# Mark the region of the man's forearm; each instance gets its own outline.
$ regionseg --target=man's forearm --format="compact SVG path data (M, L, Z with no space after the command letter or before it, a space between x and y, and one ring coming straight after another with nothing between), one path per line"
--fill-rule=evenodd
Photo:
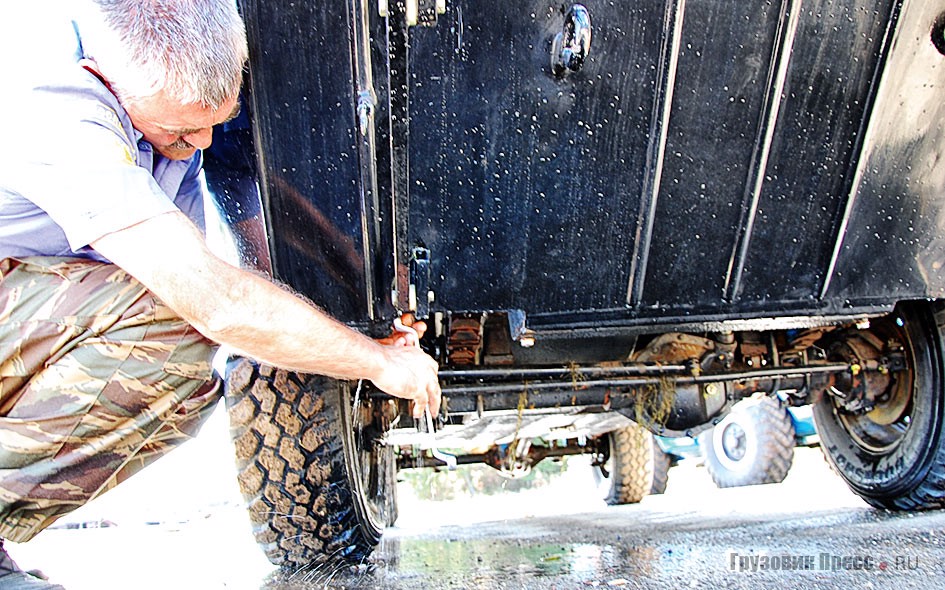
M162 245L141 250L132 246L126 236L113 234L95 242L94 247L138 279L152 292L208 338L237 349L258 360L285 368L306 372L316 372L340 378L371 378L381 369L383 349L371 340L343 326L300 298L249 272L233 267L208 251L199 232L181 216L167 214L123 231L135 236L135 243Z
M218 278L219 292L210 295L218 298L211 306L199 305L193 308L187 319L208 338L233 347L258 360L285 368L305 372L315 372L343 379L364 378L373 379L383 370L385 350L382 346L331 318L309 303L263 279L220 262L215 274ZM179 305L194 305L194 301L177 301Z

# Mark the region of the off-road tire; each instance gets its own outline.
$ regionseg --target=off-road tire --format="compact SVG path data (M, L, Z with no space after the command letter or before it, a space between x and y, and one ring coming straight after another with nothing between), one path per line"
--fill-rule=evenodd
M864 419L871 416L872 412L860 417L850 416L835 399L827 395L814 406L814 419L824 454L833 468L847 483L853 491L874 507L896 510L909 510L945 507L945 349L945 306L940 302L916 302L902 304L888 317L873 321L870 330L884 341L894 338L902 340L908 371L893 374L895 387L901 387L909 398L902 417L890 425L878 427L872 435L863 436L867 431L858 431ZM894 432L884 445L869 440L873 437L880 438Z
M652 434L642 426L633 423L633 425L613 431L606 435L609 439L609 459L606 480L610 481L609 492L604 500L611 505L617 505L638 503L652 491L654 479L654 450L656 444Z
M789 415L779 399L767 396L760 396L738 402L730 412L717 426L699 435L699 442L703 452L706 467L714 483L720 488L725 488L782 482L789 472L793 461L795 441L794 429ZM734 448L725 442L735 438L741 442Z
M664 493L667 487L668 483L669 470L672 465L672 458L659 445L655 439L653 441L653 474L650 495L659 495Z
M271 562L293 572L326 564L359 563L367 557L379 540L385 524L395 519L396 505L394 498L396 472L391 449L382 448L374 465L361 465L351 457L357 450L351 427L351 393L348 384L321 377L288 372L242 360L231 365L226 381L226 399L235 451L239 486L246 503L255 538ZM367 488L376 490L374 494L365 492Z

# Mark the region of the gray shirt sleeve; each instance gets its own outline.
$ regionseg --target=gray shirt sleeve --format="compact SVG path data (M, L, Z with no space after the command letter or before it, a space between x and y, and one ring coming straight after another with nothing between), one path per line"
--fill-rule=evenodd
M43 210L60 227L73 251L77 251L105 235L134 225L157 215L176 210L175 205L147 170L137 165L137 147L119 117L117 104L109 104L108 97L98 96L95 87L71 87L65 96L61 87L50 86L33 90L29 110L46 116L39 128L55 133L33 135L22 148L4 175L5 189L30 201Z

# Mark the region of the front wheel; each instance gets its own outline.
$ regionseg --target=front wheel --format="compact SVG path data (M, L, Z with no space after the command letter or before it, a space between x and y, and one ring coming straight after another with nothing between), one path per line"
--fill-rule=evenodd
M943 400L945 368L943 364L943 328L945 324L945 309L941 304L911 303L900 305L892 315L873 321L869 330L847 335L831 347L836 360L855 360L869 355L878 356L899 354L904 357L905 368L876 383L867 382L867 396L874 401L872 407L852 408L836 395L826 395L814 406L814 418L823 449L829 461L854 492L875 507L890 509L919 509L945 506L945 423Z
M331 562L358 563L368 556L379 541L384 528L396 518L396 465L393 450L381 444L383 430L378 408L357 397L350 384L321 377L288 372L242 360L228 374L226 399L235 449L239 485L247 506L255 538L272 563L294 571Z
M604 435L607 439L600 441L606 445L606 460L600 465L596 466L594 474L599 490L606 494L605 501L611 505L617 505L638 503L654 489L654 473L656 453L662 453L652 435L647 429L637 424L633 424Z

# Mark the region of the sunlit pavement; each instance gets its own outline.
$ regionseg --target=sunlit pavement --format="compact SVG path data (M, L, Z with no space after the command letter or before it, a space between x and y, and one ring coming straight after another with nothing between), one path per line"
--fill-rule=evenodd
M255 544L237 487L226 414L221 406L208 421L198 437L100 498L70 514L26 544L7 543L8 551L23 569L39 569L53 581L71 590L258 588L273 569ZM114 524L99 528L70 529L69 526L94 526Z
M90 590L170 588L301 589L327 587L374 588L511 588L713 587L940 588L945 560L945 512L893 515L866 507L826 466L818 449L798 449L794 467L784 484L725 490L716 489L703 469L687 463L671 469L667 494L646 498L639 506L607 507L597 496L590 473L572 460L571 470L547 487L523 492L439 502L418 501L409 488L402 487L398 526L387 533L370 566L354 571L304 570L280 579L255 545L236 489L224 414L219 411L194 441L104 497L59 522L60 527L105 523L113 527L48 530L26 545L8 544L10 552L25 569L38 568L69 590Z

